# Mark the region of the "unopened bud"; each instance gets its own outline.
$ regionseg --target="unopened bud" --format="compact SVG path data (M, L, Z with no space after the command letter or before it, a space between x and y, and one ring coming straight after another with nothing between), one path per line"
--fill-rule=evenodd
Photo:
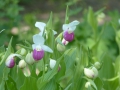
M10 54L12 55L9 55L5 62L5 65L9 68L13 68L15 64L14 58L15 54Z
M65 46L58 43L57 46L57 50L61 52L65 50Z
M95 62L94 64L95 68L100 69L101 67L101 66L100 62Z
M90 82L86 82L85 87L86 88L90 87L91 85L91 83Z
M28 53L25 58L25 60L28 64L33 65L31 64L35 63L35 61L32 56L32 53Z
M27 52L23 47L20 52L20 55L26 55Z
M94 78L95 76L94 72L93 71L93 70L86 68L84 68L84 73L86 77L90 78Z
M20 60L18 65L20 69L21 68L22 69L26 67L26 62L24 60Z
M52 59L50 59L50 68L53 69L54 68L56 64L56 60ZM58 71L60 71L61 67L59 64Z

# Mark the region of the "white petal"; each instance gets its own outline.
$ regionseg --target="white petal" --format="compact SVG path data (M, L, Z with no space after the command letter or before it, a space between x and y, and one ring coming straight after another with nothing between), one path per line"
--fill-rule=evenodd
M52 30L54 35L56 35L58 33L54 30Z
M35 26L39 28L41 32L40 31L41 35L42 35L45 28L46 24L42 22L37 22L36 21Z
M53 50L47 46L45 45L41 45L41 46L43 50L48 52L53 53Z
M69 28L69 24L63 24L63 27L62 28L64 31L68 29Z
M73 32L76 28L76 26L69 26L69 30L67 31Z
M32 44L33 51L35 48L36 48L37 44Z
M53 69L54 68L56 64L56 60L52 59L50 59L50 68Z
M45 41L43 37L38 34L37 34L33 36L33 42L36 44L44 44L44 40Z
M72 21L70 24L69 22L69 26L75 26L79 24L80 22L76 20Z
M94 78L95 75L94 74L93 70L85 68L84 67L84 72L85 76L87 76L89 78Z

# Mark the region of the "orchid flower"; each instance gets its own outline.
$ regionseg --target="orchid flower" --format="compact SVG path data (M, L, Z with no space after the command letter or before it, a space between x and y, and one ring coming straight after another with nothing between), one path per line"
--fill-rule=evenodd
M35 27L36 27L40 29L40 31L39 35L42 36L46 26L46 24L42 22L37 22L35 23ZM57 34L57 33L54 29L53 32L54 35Z
M43 37L38 34L37 34L33 36L33 40L34 44L32 45L33 51L33 56L34 60L36 60L37 61L42 59L44 55L44 51L46 51L52 53L53 53L53 50L47 46L45 45L44 44L45 41Z
M94 67L91 68L93 69L85 68L84 67L84 72L85 76L87 76L89 78L96 78L98 75L98 70Z
M80 22L76 20L68 24L63 24L63 28L62 26L64 32L63 35L63 36L65 40L70 42L71 41L74 39L74 31L76 28L76 27L79 23Z

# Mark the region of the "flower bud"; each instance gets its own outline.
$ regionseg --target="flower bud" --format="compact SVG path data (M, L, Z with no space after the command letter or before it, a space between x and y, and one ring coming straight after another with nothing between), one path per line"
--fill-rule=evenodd
M27 52L23 47L20 52L20 55L26 55Z
M26 62L24 60L20 60L18 65L20 69L21 68L22 69L26 67Z
M97 20L99 25L103 24L105 20L104 21L105 15L104 13L100 13L97 17Z
M34 49L33 52L33 54L32 54L35 61L41 60L44 56L44 50L41 49L41 50Z
M30 64L31 66L34 62L35 64L35 61L32 56L32 53L28 53L25 58L26 63Z
M91 85L91 83L90 82L86 82L85 87L86 88L90 87Z
M56 64L56 60L50 59L50 68L53 69L54 68Z
M94 77L95 79L98 75L98 70L94 67L92 67L92 69L94 73Z
M58 43L57 46L57 50L61 52L65 50L65 46Z
M53 69L54 68L56 64L56 60L52 59L50 59L50 68ZM58 71L60 71L61 67L59 64Z
M66 41L63 37L62 42L65 46L66 45L70 42Z
M101 68L101 64L99 62L95 62L94 64L95 68L100 69Z
M85 76L87 76L89 78L94 78L95 76L93 70L85 68L84 67L84 72Z
M14 57L16 55L12 54L10 55L9 55L5 62L5 65L9 68L13 68L15 64Z

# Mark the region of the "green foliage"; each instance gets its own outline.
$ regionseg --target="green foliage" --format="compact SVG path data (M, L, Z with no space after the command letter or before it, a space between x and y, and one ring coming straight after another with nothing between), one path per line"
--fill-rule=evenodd
M77 27L74 33L75 34L75 38L73 42L69 42L69 44L64 46L66 47L65 51L61 52L60 53L57 49L57 44L64 45L62 42L63 36L63 32L61 32L56 38L54 35L53 30L54 26L53 19L53 13L51 12L48 22L47 22L43 36L45 39L45 45L49 46L53 51L53 53L49 53L45 52L45 54L43 58L39 61L37 61L32 65L27 64L26 68L21 69L18 67L18 63L20 59L25 59L26 55L26 54L22 56L20 55L21 49L20 49L15 52L13 51L15 51L13 47L14 37L12 37L6 50L4 46L0 46L0 84L0 90L28 90L26 89L33 90L86 90L119 90L120 86L120 75L119 77L120 69L120 60L119 62L120 57L119 34L117 33L119 29L119 25L120 25L117 20L118 20L116 13L115 12L116 18L115 16L114 18L112 13L108 13L114 21L112 22L106 22L100 23L99 20L104 20L104 18L98 17L101 12L102 14L102 12L104 8L95 12L93 10L90 6L89 9L84 14L81 22ZM12 53L16 54L20 58L15 58L16 64L12 69L10 69L5 66L5 62L8 57ZM26 53L31 52L33 51L32 47L32 43L26 40L22 43L16 44L27 51L26 52ZM95 62L99 62L100 64L100 68L95 70L97 71L95 72L93 71L91 72L95 74L90 79L85 73L85 68L89 68L91 70L94 66L95 68ZM35 21L35 18L30 18L33 16L31 15L26 15L25 18L26 21L29 25L33 25ZM70 22L70 18L69 9L67 5L65 20L65 24L69 24ZM56 63L53 69L51 69L50 64L50 59L55 59ZM90 86L86 87L86 82L90 82ZM90 71L88 71L87 75L91 75ZM98 74L95 78L95 76L96 72ZM18 3L16 2L14 1L14 4ZM16 10L15 13L17 14ZM31 21L32 23L28 22ZM11 8L10 11L12 10Z

